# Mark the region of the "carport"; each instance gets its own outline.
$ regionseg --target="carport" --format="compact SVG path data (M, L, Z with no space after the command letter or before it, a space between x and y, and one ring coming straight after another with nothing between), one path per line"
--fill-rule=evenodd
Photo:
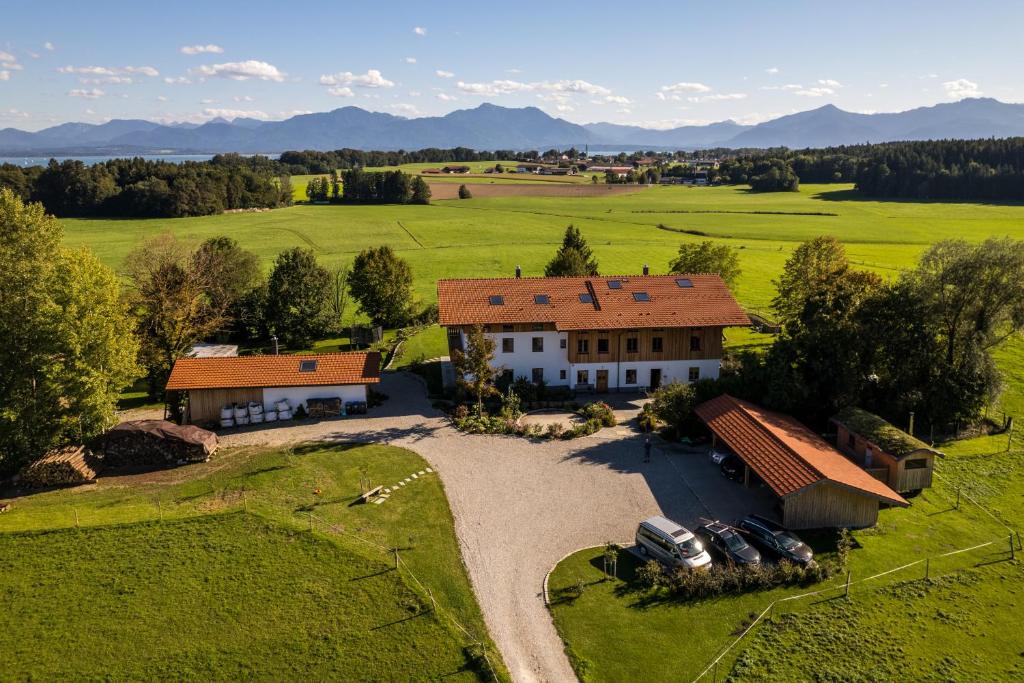
M782 523L792 529L831 527L870 527L876 523L880 505L908 507L908 502L882 482L876 479L846 458L816 434L790 416L774 412L728 395L723 395L697 406L695 413L709 428L717 440L725 444L746 466L744 480L748 485L754 476L760 478L780 501Z

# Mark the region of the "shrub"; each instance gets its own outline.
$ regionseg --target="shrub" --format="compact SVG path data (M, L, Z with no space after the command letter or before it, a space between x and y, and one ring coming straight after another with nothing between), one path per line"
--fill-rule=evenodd
M518 420L522 414L520 397L511 386L502 396L501 416L508 420Z
M651 404L645 404L639 417L638 422L638 426L641 431L647 433L655 431L657 429L659 422L653 411Z
M535 402L538 398L538 387L523 376L519 376L512 384L510 388L523 402L528 403Z
M696 404L696 391L692 384L672 382L661 387L654 392L651 408L655 417L677 433L681 433L692 420L693 410Z
M459 199L472 199L472 194L466 184L461 184L458 190L458 195Z
M638 568L636 572L637 581L643 586L647 588L654 588L659 586L663 583L665 576L661 566L656 560L649 560Z
M603 402L591 402L582 407L578 412L580 416L585 418L587 422L596 421L600 426L597 428L615 426L617 423L613 410L609 405Z
M545 431L545 436L550 439L560 439L565 429L563 423L549 423Z

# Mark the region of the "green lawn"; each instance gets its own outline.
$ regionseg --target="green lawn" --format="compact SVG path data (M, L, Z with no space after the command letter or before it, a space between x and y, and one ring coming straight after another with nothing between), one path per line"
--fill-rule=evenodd
M9 617L0 633L0 652L5 652L4 678L101 678L106 671L114 681L162 678L402 680L445 677L474 681L463 649L478 639L490 643L461 560L444 492L437 475L428 475L403 488L381 505L353 505L363 475L373 484L394 484L427 465L411 451L385 446L313 446L286 450L235 449L218 453L211 462L147 475L105 479L91 487L41 493L13 499L13 508L0 517L0 603ZM379 548L398 547L406 569L396 573L391 554ZM411 577L409 570L431 591L442 611L432 612L427 593ZM459 631L453 619L467 628L472 638ZM308 531L310 511L317 531Z

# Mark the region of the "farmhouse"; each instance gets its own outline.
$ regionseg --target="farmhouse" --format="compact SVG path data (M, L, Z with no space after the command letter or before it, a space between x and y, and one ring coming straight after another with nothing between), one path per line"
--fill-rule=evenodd
M543 167L540 171L540 175L577 175L577 167Z
M909 503L884 483L873 477L829 445L826 441L792 418L727 395L723 395L695 407L695 413L713 433L716 446L723 444L744 463L744 483L748 486L762 481L779 499L783 525L795 529L830 527L869 527L875 525L880 505L907 507Z
M456 166L446 166L441 169L441 172L448 174L469 174L471 170L470 166L458 165Z
M524 377L536 383L564 386L577 391L641 390L672 381L689 382L718 377L725 326L748 326L750 321L719 276L706 274L649 276L651 275L562 277L447 280L438 281L439 320L447 329L450 350L465 349L468 333L477 325L496 343L494 367L512 378Z
M368 385L379 383L381 358L378 352L195 358L183 358L176 361L166 387L167 391L187 392L186 423L214 423L218 421L221 408L227 405L255 402L270 405L286 399L294 409L301 404L305 408L309 399L320 398L341 399L342 403L367 401Z
M915 492L931 486L935 459L941 453L873 413L854 407L847 407L830 420L837 426L837 447L869 473L899 492Z

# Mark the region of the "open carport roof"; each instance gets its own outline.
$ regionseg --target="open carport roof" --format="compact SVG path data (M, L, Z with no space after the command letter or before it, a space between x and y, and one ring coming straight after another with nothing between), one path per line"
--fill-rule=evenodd
M720 438L782 499L825 480L893 505L908 506L908 502L885 484L871 476L832 447L822 438L791 417L765 409L729 395L723 395L695 407L695 413Z

